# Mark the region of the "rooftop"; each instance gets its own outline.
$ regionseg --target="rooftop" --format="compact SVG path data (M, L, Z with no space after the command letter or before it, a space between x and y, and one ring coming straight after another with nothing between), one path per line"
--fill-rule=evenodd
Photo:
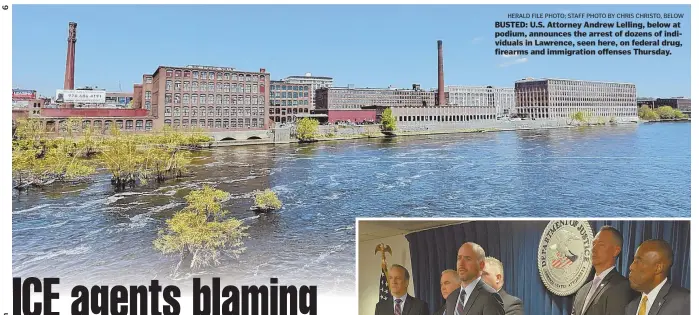
M580 82L601 83L607 83L624 84L635 85L634 83L620 82L605 81L583 80L572 79L558 78L541 78L537 79L531 78L526 78L515 81L517 82L521 82L542 81L554 81L552 80L561 81L567 81Z

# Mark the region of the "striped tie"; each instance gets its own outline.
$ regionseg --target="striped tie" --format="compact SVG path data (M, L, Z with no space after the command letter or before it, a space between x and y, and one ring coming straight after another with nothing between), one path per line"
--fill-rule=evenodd
M642 299L638 313L638 315L646 315L647 300L648 300L647 296L644 296Z
M466 294L465 290L461 290L459 298L457 301L456 315L464 315L465 299Z
M401 299L396 299L395 302L394 315L401 315L401 309L400 305L402 301Z

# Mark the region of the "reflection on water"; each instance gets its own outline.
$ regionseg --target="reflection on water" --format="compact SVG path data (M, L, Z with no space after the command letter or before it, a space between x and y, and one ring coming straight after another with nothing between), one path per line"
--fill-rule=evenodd
M246 240L247 251L237 260L226 260L221 266L203 271L195 276L222 276L226 282L241 284L267 283L272 275L289 284L318 284L323 292L354 293L354 217L514 217L519 216L688 217L690 213L690 123L670 123L628 126L490 133L420 136L293 145L230 147L194 153L193 177L116 193L111 189L108 176L104 173L88 184L55 186L26 193L13 193L13 276L60 276L63 283L144 283L153 278L175 282L185 289L190 281L186 276L174 279L170 276L179 258L160 256L151 245L167 219L184 206L184 195L207 184L229 192L232 198L223 204L231 215L244 220L249 227L250 238ZM275 190L284 204L283 209L273 214L257 215L250 211L252 191L266 188Z

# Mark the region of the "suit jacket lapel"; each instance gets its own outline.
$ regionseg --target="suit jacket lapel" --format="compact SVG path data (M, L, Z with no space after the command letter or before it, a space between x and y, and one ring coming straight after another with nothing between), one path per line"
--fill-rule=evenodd
M385 308L384 311L388 313L385 314L393 314L394 312L395 299L392 295L391 297L387 302L389 303L383 303L385 304Z
M611 280L618 272L614 269L612 269L605 277L600 283L590 299L589 304L593 304L594 300L608 287L608 284ZM592 285L590 285L591 289ZM587 312L587 310L584 311ZM589 305L588 308L589 310Z
M483 284L482 280L479 280L479 281L475 286L473 290L470 294L464 308L464 314L468 314L469 309L472 307L480 291L480 289Z
M454 313L456 306L456 302L461 289L460 286L458 289L453 292L448 296L445 304L446 314L447 315L454 315Z
M671 285L669 281L669 279L668 278L666 282L663 286L656 297L648 313L648 315L657 315L665 300L665 296L669 293L669 290Z
M583 315L583 309L585 305L585 300L592 286L592 282L589 282L583 286L580 291L581 294L578 295L578 297L575 302L575 315Z
M637 310L640 304L640 301L641 297L639 297L631 301L627 307L628 311L631 311L631 313L625 313L628 315L635 315L637 314Z
M411 305L412 307L413 297L409 295L406 296L406 301L404 302L403 309L401 315L408 315L410 311Z

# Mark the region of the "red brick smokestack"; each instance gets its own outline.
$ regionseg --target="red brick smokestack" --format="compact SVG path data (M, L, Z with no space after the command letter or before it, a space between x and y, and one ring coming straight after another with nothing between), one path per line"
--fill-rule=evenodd
M70 90L74 89L74 82L75 60L75 53L76 33L77 23L73 22L69 22L69 30L67 52L67 56L65 73L64 86L64 90Z
M444 83L443 60L443 56L442 41L438 39L437 45L438 43L438 105L446 105L446 101L444 89Z

